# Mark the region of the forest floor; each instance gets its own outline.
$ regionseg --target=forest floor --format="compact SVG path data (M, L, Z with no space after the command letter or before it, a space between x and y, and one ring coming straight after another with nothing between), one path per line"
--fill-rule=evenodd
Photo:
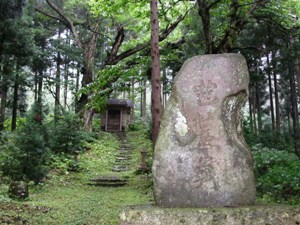
M126 207L143 204L150 204L153 200L149 175L134 175L137 165L139 152L135 149L131 170L124 172L111 172L111 168L116 154L118 143L115 137L107 136L98 142L91 145L91 149L80 156L80 168L83 168L78 172L69 172L63 169L64 165L61 164L61 168L57 170L51 171L49 178L44 183L37 186L32 185L29 198L24 201L17 201L10 199L7 195L8 186L0 183L0 224L23 224L44 225L49 224L58 225L62 224L83 225L90 225L99 224L103 225L118 224L120 212ZM90 179L100 176L125 176L130 177L128 184L121 187L101 187L88 185ZM137 137L135 133L131 137ZM141 143L135 143L137 147Z

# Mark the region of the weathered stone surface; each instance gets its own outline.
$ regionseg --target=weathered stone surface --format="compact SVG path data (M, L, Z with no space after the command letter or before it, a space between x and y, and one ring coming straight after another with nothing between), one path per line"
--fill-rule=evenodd
M243 137L242 126L241 108L247 99L249 78L247 66L244 57L238 54L223 54L221 55L209 55L193 57L185 63L176 77L172 93L165 110L160 132L155 148L153 167L154 183L154 192L156 203L161 206L174 207L199 207L252 205L255 201L255 180L253 172L252 158Z
M120 224L123 225L186 225L295 225L300 224L300 206L291 206L279 205L277 206L257 206L233 208L204 208L200 209L192 208L187 208L183 209L177 208L176 209L153 207L144 208L138 207L132 209L124 210L120 215Z
M29 194L28 191L28 184L26 182L22 181L15 181L11 183L9 187L9 191L8 192L10 197L13 198L19 199L23 199L27 198Z

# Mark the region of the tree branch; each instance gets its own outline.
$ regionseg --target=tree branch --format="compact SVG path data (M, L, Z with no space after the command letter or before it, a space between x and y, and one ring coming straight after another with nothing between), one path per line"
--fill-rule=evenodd
M116 57L119 49L123 42L125 34L124 33L124 28L122 27L118 29L118 32L113 45L111 51L108 56L107 61L106 59L105 64L111 64Z
M263 6L269 2L271 0L259 0L257 1L256 1L254 5L248 12L248 16L253 14L255 10L259 7Z
M250 15L251 17L255 10L256 10L260 7L266 4L269 0L260 0L256 1L254 5L248 11L244 17L240 19L238 17L238 9L240 6L237 0L232 0L231 8L230 23L227 30L224 35L224 36L219 45L215 48L215 53L223 52L224 51L228 52L232 50L233 39L236 38L239 33L243 28L246 23L247 23Z
M37 7L33 8L36 9L34 10L48 17L53 19L58 20L65 25L68 26L67 20L66 22L65 20L61 18L51 14L43 11Z
M210 9L216 5L217 4L221 2L222 1L224 0L217 0L208 5L208 9Z
M50 0L46 0L46 1L51 8L60 16L65 20L74 36L75 41L77 45L80 49L83 49L83 45L79 37L78 32L77 32L74 24L68 16L66 16L63 10L64 9L61 9Z
M189 13L191 9L190 9L183 15L178 17L176 21L173 23L167 28L159 35L159 41L162 41L167 38L172 31L177 27L180 22L184 20L188 13Z
M115 65L125 58L126 58L138 52L150 47L150 41L147 42L142 44L140 44L118 55L116 55L112 58L110 58L110 60L107 59L104 64L104 66L111 65ZM178 17L178 19L161 33L159 37L159 40L160 42L166 39L171 32L176 28L181 21L183 21L186 16L191 9L190 9L182 16Z

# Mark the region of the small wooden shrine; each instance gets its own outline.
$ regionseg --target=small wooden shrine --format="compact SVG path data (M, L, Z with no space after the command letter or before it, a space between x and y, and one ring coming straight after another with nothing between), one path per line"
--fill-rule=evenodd
M108 131L125 131L126 126L130 123L130 113L132 109L133 111L133 105L131 101L129 100L112 99L108 99L107 102L107 107L105 112L101 117L101 130Z

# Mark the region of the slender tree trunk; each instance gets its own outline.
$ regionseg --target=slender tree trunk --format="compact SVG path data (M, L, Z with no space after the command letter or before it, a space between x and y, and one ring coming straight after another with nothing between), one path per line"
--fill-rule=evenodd
M64 72L64 107L66 110L68 103L67 105L68 91L69 73L68 70L69 66L67 62L65 65Z
M143 99L142 103L143 101L142 108L142 117L145 121L146 120L147 110L147 80L148 79L144 78L143 83Z
M18 102L18 98L19 82L19 69L17 65L17 67L15 79L14 88L13 99L12 116L12 120L11 129L12 131L16 129L17 123L17 116Z
M249 111L249 119L250 131L253 135L254 133L253 117L253 98L252 89L253 87L248 88L250 89L249 98L248 97Z
M165 68L163 68L163 108L165 108L167 99L167 69Z
M143 103L143 89L141 89L140 94L140 117L142 118ZM143 81L140 81L139 85L141 85L139 86L143 88Z
M34 99L35 105L37 103L38 95L38 72L37 69L34 73Z
M252 104L253 108L252 106L253 123L253 129L256 136L258 135L257 122L256 113L257 115L257 109L256 94L256 90L257 90L255 86L256 86L256 82L255 81L253 88L254 92L253 90L252 97Z
M256 100L257 116L257 125L258 133L261 133L262 129L262 122L261 107L261 101L260 99L259 84L257 80L255 85L256 89L256 92L255 90L256 96Z
M131 98L133 105L134 106L135 100L135 92L134 94L135 90L134 83L134 79L132 79L131 82L131 90L130 88L131 92ZM135 111L133 106L131 112L131 116L130 120L132 123L135 119Z
M8 85L8 83L6 80L5 82L3 78L2 79L1 91L2 93L1 98L0 115L0 131L4 130L5 113L7 104Z
M41 110L42 109L42 98L43 92L42 94L43 90L43 69L40 68L39 70L38 83L38 93L37 104L37 108ZM42 113L41 111L39 112Z
M295 151L296 155L300 158L300 134L299 127L298 108L297 99L296 86L294 70L293 65L289 65L289 69L291 94L292 115L293 125L293 129L294 143Z
M60 51L59 50L57 51L56 66L55 85L55 110L54 115L55 121L57 121L59 117L60 111L60 105L61 107L60 101L60 97L61 79L61 60L62 62ZM62 37L61 36L61 28L58 28L58 38Z
M269 53L267 53L267 64L268 70L267 68L268 78L269 91L270 109L272 125L272 130L275 131L275 119L274 112L273 95L273 91L272 84L271 71L269 55Z
M158 9L158 4L157 0L151 0L151 60L152 58L151 65L151 84L152 88L151 99L151 107L153 127L152 128L152 140L155 145L160 129L160 125L162 113L161 98L161 90L160 75L159 42L159 32Z
M61 56L59 51L57 54L56 69L55 84L55 112L54 117L56 122L58 118L60 113L60 98L61 76L61 67L60 69L61 63Z
M65 55L64 58L65 59L64 62L64 109L66 109L68 105L67 102L68 94L68 90L69 74L69 65L70 63L68 55ZM70 35L68 29L66 32L66 45L70 46Z
M291 133L293 132L291 128L291 118L290 114L291 110L289 110L287 114L288 126L288 132Z
M1 67L1 71L2 73L0 86L2 94L1 100L0 113L0 131L3 130L4 130L4 124L6 116L7 101L9 88L9 81L8 77L10 76L12 72L11 70L12 68L7 63L2 61L3 65L0 65Z
M79 103L78 95L79 87L80 71L80 65L78 62L77 66L76 75L75 90L75 111L78 112L79 110L78 101Z
M257 137L258 133L257 129L258 131L257 126L256 111L256 107L254 107L254 108L253 112L254 110L253 115L253 123L254 127L253 125L254 129L254 132Z
M273 71L274 87L275 105L275 110L276 126L275 126L277 134L278 133L280 133L280 126L281 122L280 110L279 97L278 88L278 84L277 75L275 71L276 66L275 59L275 53L276 52L272 51L272 63Z

